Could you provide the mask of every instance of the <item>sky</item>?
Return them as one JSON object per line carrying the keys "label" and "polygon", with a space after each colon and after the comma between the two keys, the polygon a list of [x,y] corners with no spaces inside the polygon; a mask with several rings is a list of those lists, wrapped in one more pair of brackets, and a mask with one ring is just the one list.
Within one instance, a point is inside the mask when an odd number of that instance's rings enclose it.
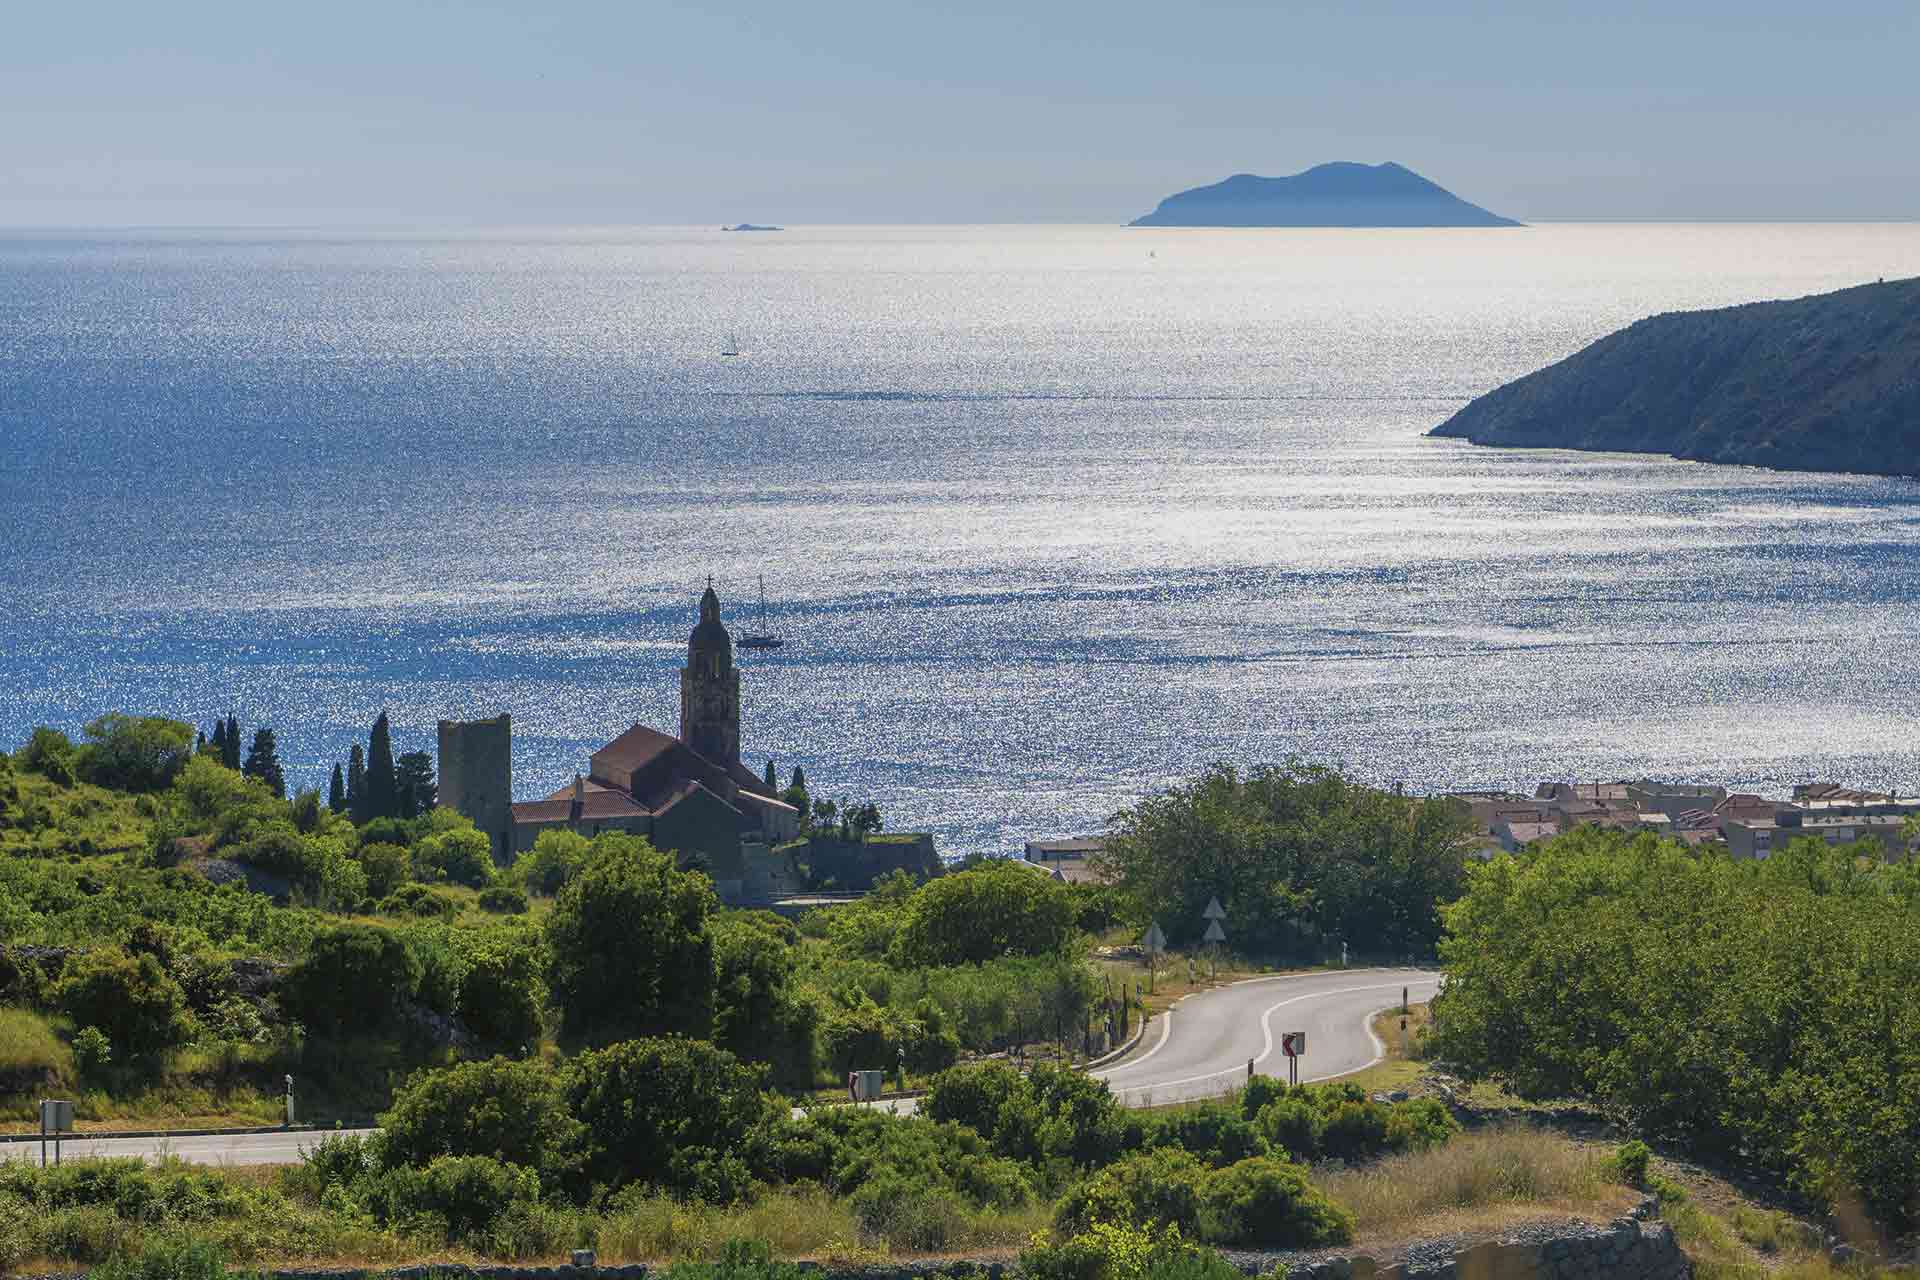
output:
{"label": "sky", "polygon": [[824,223],[1126,222],[1171,192],[1242,172],[1284,175],[1327,160],[1397,161],[1494,211],[1528,220],[1920,220],[1920,0],[1630,0],[1338,3],[1093,0],[782,0],[330,1],[322,5],[205,0],[10,0],[0,52],[0,226],[502,225]]}

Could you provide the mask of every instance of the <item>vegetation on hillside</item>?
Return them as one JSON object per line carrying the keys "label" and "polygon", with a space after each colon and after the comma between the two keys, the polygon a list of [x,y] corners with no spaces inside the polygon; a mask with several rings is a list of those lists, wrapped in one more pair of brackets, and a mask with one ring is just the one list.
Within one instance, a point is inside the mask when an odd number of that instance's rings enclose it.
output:
{"label": "vegetation on hillside", "polygon": [[1839,848],[1801,839],[1757,862],[1695,853],[1673,842],[1583,828],[1516,856],[1502,856],[1474,870],[1467,894],[1447,912],[1447,984],[1434,1003],[1437,1053],[1474,1074],[1499,1078],[1522,1095],[1593,1098],[1641,1129],[1775,1171],[1803,1190],[1841,1208],[1862,1205],[1885,1227],[1904,1231],[1920,1219],[1920,864],[1883,864],[1879,842]]}

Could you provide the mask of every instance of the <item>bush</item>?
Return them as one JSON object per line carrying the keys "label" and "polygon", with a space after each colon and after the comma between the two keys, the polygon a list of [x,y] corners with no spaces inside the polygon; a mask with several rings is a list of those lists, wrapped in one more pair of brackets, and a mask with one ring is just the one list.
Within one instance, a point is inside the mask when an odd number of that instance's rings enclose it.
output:
{"label": "bush", "polygon": [[1025,1075],[1002,1062],[956,1067],[936,1077],[921,1108],[931,1119],[967,1125],[988,1138],[998,1154],[1038,1165],[1057,1157],[1083,1168],[1111,1161],[1124,1146],[1124,1120],[1106,1084],[1083,1074],[1044,1064]]}
{"label": "bush", "polygon": [[315,937],[306,956],[286,973],[277,991],[283,1009],[316,1033],[338,1036],[353,1028],[372,1029],[385,1024],[398,1010],[402,1002],[416,994],[423,974],[420,963],[399,936],[387,929],[368,926],[346,926]]}
{"label": "bush", "polygon": [[1157,1229],[1171,1227],[1190,1237],[1198,1235],[1201,1223],[1202,1191],[1209,1171],[1193,1156],[1177,1149],[1167,1148],[1127,1157],[1101,1169],[1068,1191],[1055,1209],[1055,1227],[1067,1236],[1082,1233],[1101,1223],[1125,1223]]}
{"label": "bush", "polygon": [[157,717],[134,717],[112,712],[85,725],[85,733],[91,744],[85,763],[89,780],[102,787],[137,792],[166,789],[194,751],[195,731],[189,724]]}
{"label": "bush", "polygon": [[377,903],[377,908],[382,914],[410,916],[423,919],[452,919],[459,914],[459,903],[450,896],[419,883],[405,883]]}
{"label": "bush", "polygon": [[598,1042],[674,1033],[704,1037],[711,1033],[714,995],[714,957],[708,921],[718,904],[708,877],[678,869],[673,859],[639,838],[610,833],[596,837],[591,863],[563,888],[546,923],[551,960],[549,983],[570,1032]]}
{"label": "bush", "polygon": [[72,1049],[75,1065],[83,1078],[92,1081],[97,1081],[112,1061],[111,1040],[99,1027],[89,1026],[80,1030],[73,1038]]}
{"label": "bush", "polygon": [[414,863],[425,873],[475,888],[482,888],[492,883],[495,873],[490,839],[484,834],[468,825],[421,839],[414,851]]}
{"label": "bush", "polygon": [[194,1029],[181,987],[152,954],[131,955],[120,949],[102,949],[69,958],[55,993],[60,1008],[82,1027],[98,1028],[117,1051],[132,1059],[151,1057],[190,1039]]}
{"label": "bush", "polygon": [[1148,1148],[1172,1147],[1184,1150],[1217,1169],[1254,1157],[1268,1155],[1269,1144],[1255,1124],[1243,1118],[1238,1108],[1229,1103],[1208,1102],[1189,1109],[1184,1109],[1153,1117],[1147,1123],[1144,1138]]}
{"label": "bush", "polygon": [[1314,1185],[1301,1166],[1279,1159],[1258,1156],[1215,1171],[1206,1178],[1201,1190],[1201,1234],[1215,1243],[1291,1248],[1305,1248],[1350,1241],[1353,1234],[1354,1218]]}
{"label": "bush", "polygon": [[1024,1280],[1242,1280],[1240,1271],[1216,1251],[1188,1242],[1176,1228],[1153,1229],[1132,1223],[1101,1222],[1057,1244],[1038,1239],[1020,1254],[1019,1271]]}
{"label": "bush", "polygon": [[411,878],[412,870],[411,856],[405,847],[394,843],[377,841],[370,843],[362,843],[356,855],[366,877],[368,894],[376,900],[388,898]]}
{"label": "bush", "polygon": [[851,1197],[878,1183],[893,1187],[897,1191],[951,1191],[979,1208],[1018,1209],[1033,1201],[1033,1174],[1024,1166],[993,1154],[984,1139],[971,1129],[921,1118],[847,1107],[819,1108],[803,1119],[779,1119],[751,1143],[754,1176],[768,1181],[821,1184],[842,1197]]}
{"label": "bush", "polygon": [[586,865],[592,846],[586,838],[573,831],[550,830],[540,833],[531,849],[519,855],[510,872],[511,878],[529,893],[552,897]]}
{"label": "bush", "polygon": [[1061,953],[1075,936],[1075,904],[1066,886],[1034,871],[1004,863],[940,877],[919,888],[907,902],[900,925],[890,944],[890,955],[901,968],[980,963],[1010,955],[1047,955]]}
{"label": "bush", "polygon": [[[381,1118],[383,1133],[381,1159],[386,1166],[423,1165],[445,1156],[483,1156],[535,1171],[553,1186],[571,1179],[578,1167],[586,1137],[585,1127],[569,1114],[559,1078],[544,1062],[495,1058],[416,1073],[395,1093],[393,1105]],[[328,1159],[357,1153],[327,1152]]]}
{"label": "bush", "polygon": [[88,1280],[226,1280],[226,1263],[222,1251],[211,1242],[190,1237],[173,1239],[163,1238],[151,1240],[136,1258],[118,1253],[89,1273]]}
{"label": "bush", "polygon": [[509,939],[492,938],[470,950],[459,987],[458,1008],[462,1021],[484,1042],[509,1048],[530,1049],[541,1041],[547,990],[543,979],[544,959],[534,946]]}
{"label": "bush", "polygon": [[1620,1178],[1625,1184],[1637,1188],[1646,1188],[1651,1152],[1645,1143],[1638,1139],[1633,1139],[1617,1148],[1612,1158],[1612,1163]]}
{"label": "bush", "polygon": [[25,772],[38,773],[56,786],[71,787],[78,782],[78,751],[63,732],[40,725],[33,730],[28,741],[14,759],[18,767]]}
{"label": "bush", "polygon": [[809,1273],[796,1264],[772,1261],[770,1246],[764,1241],[728,1240],[723,1247],[721,1259],[714,1262],[675,1262],[662,1272],[663,1280],[803,1280]]}
{"label": "bush", "polygon": [[943,1252],[954,1246],[966,1231],[969,1205],[956,1191],[917,1185],[897,1175],[870,1180],[851,1196],[850,1203],[864,1240],[922,1252]]}
{"label": "bush", "polygon": [[517,887],[502,885],[492,885],[480,891],[477,902],[481,909],[492,913],[522,915],[527,913],[530,907],[526,893]]}
{"label": "bush", "polygon": [[515,1241],[500,1239],[496,1230],[509,1215],[526,1217],[540,1205],[540,1183],[533,1170],[485,1156],[440,1156],[422,1169],[404,1168],[391,1170],[379,1182],[374,1194],[380,1215],[388,1221],[415,1231],[431,1222],[449,1242],[471,1243],[491,1252],[519,1252]]}
{"label": "bush", "polygon": [[591,1181],[613,1189],[634,1182],[656,1185],[718,1203],[730,1203],[746,1192],[749,1181],[745,1152],[746,1138],[768,1113],[759,1093],[760,1071],[705,1042],[668,1037],[630,1041],[583,1054],[567,1066],[565,1089],[570,1113],[587,1128],[585,1173]]}

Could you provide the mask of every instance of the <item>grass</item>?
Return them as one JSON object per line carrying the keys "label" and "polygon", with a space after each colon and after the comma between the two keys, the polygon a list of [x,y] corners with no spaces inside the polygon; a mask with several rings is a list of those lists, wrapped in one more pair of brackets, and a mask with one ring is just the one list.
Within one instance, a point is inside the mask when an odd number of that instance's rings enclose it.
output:
{"label": "grass", "polygon": [[70,1048],[61,1040],[49,1020],[28,1010],[0,1006],[0,1078],[10,1077],[16,1079],[37,1075],[51,1076],[54,1084],[65,1083],[73,1078],[74,1062]]}
{"label": "grass", "polygon": [[1386,1158],[1361,1168],[1315,1172],[1315,1180],[1329,1196],[1355,1212],[1360,1237],[1399,1240],[1413,1235],[1486,1229],[1543,1212],[1600,1218],[1614,1216],[1630,1207],[1638,1196],[1609,1178],[1606,1157],[1551,1133],[1523,1126],[1504,1126],[1461,1135],[1439,1148]]}
{"label": "grass", "polygon": [[1370,1092],[1389,1092],[1410,1087],[1427,1070],[1421,1058],[1423,1036],[1432,1025],[1431,1008],[1423,1002],[1409,1005],[1403,1032],[1399,1005],[1374,1015],[1370,1024],[1372,1032],[1386,1048],[1386,1055],[1381,1061],[1340,1079],[1356,1084]]}

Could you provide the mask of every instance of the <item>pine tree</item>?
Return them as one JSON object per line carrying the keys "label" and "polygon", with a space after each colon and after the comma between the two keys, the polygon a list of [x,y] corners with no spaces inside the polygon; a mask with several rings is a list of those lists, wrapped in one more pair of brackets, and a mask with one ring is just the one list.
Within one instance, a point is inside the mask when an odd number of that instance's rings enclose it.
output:
{"label": "pine tree", "polygon": [[432,758],[427,752],[413,752],[400,755],[396,765],[397,815],[403,819],[412,819],[430,811],[434,807],[437,789]]}
{"label": "pine tree", "polygon": [[270,728],[262,727],[256,733],[241,770],[244,775],[258,778],[265,782],[277,797],[284,799],[286,794],[284,773],[277,757],[277,749],[273,733]]}
{"label": "pine tree", "polygon": [[236,716],[230,716],[227,721],[223,747],[223,764],[229,769],[240,770],[241,766],[240,726]]}
{"label": "pine tree", "polygon": [[346,779],[346,799],[348,812],[355,823],[365,823],[372,815],[366,812],[365,758],[363,749],[357,741],[351,747]]}
{"label": "pine tree", "polygon": [[341,765],[337,761],[333,767],[329,787],[327,806],[332,813],[339,814],[347,811],[348,803]]}
{"label": "pine tree", "polygon": [[399,812],[396,774],[387,713],[383,709],[372,727],[366,770],[365,789],[365,807],[370,818],[395,817]]}
{"label": "pine tree", "polygon": [[777,791],[777,785],[775,763],[770,756],[767,762],[763,781],[769,793]]}

